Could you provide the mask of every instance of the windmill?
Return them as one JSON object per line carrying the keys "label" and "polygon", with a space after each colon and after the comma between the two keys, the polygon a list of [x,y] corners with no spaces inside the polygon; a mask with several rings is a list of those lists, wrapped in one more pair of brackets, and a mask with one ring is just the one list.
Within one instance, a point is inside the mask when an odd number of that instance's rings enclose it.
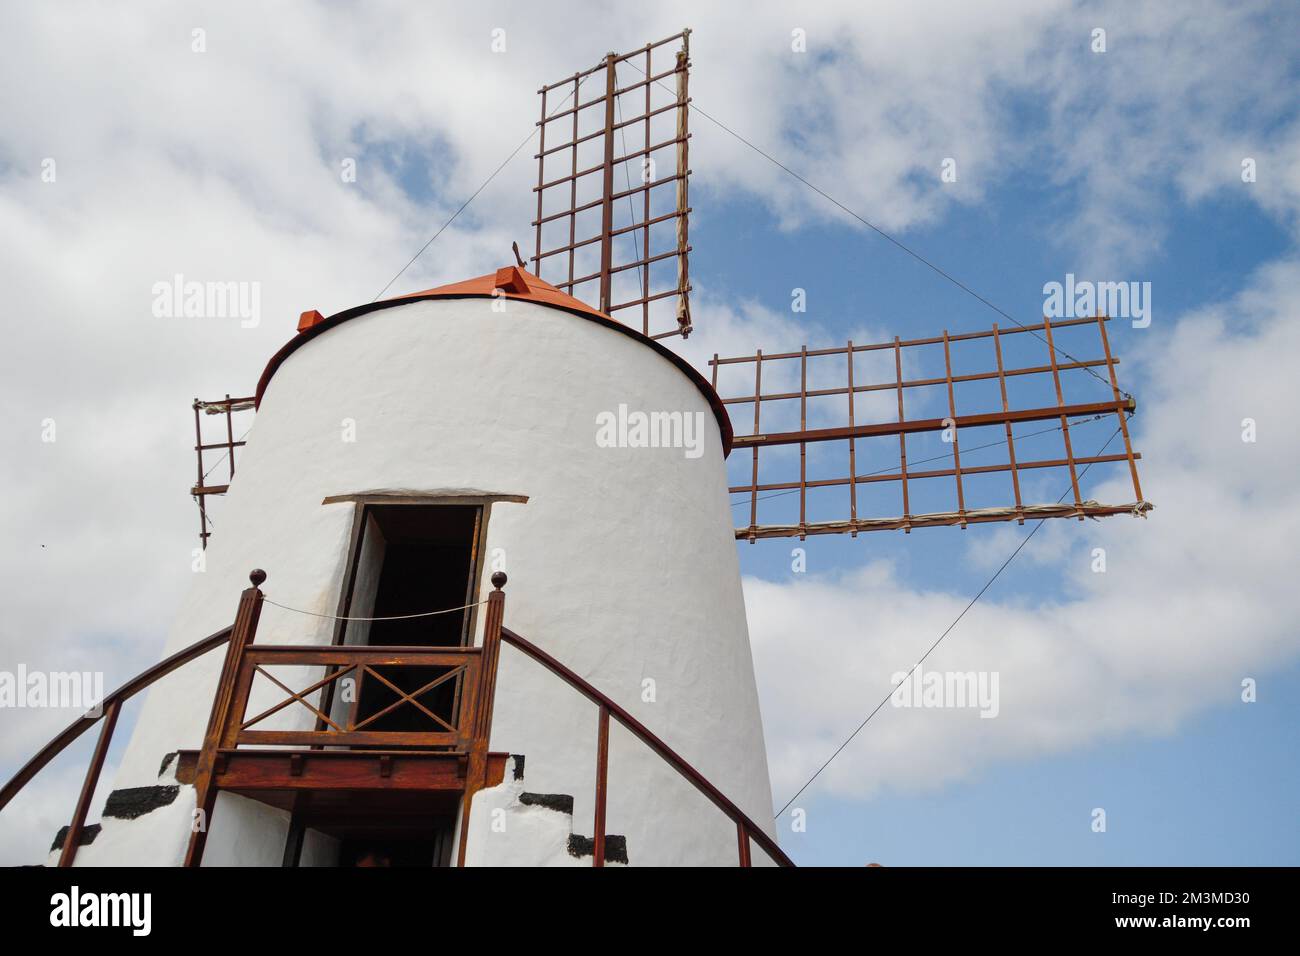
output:
{"label": "windmill", "polygon": [[[742,540],[1146,512],[1126,423],[1134,401],[1120,390],[1103,316],[915,338],[713,357],[707,378],[671,347],[692,333],[688,261],[689,30],[542,87],[532,269],[510,264],[476,278],[324,315],[304,310],[294,337],[270,359],[253,396],[194,403],[203,565],[168,637],[169,655],[50,742],[0,792],[0,809],[65,746],[94,727],[101,731],[70,826],[54,842],[59,864],[375,865],[790,864],[777,840],[735,543]],[[122,705],[152,686],[98,825],[86,823]],[[1107,506],[1083,497],[1080,466],[1124,462],[1132,478],[1133,502]],[[1113,416],[1124,452],[1076,456],[1071,427]],[[1060,434],[1064,450],[1054,457],[1026,456],[1027,428]],[[1068,472],[1070,488],[1058,503],[1037,497],[1044,473]],[[1077,376],[1098,381],[1106,394],[1074,398]],[[222,420],[223,440],[205,441],[202,412]],[[220,529],[210,533],[210,495],[226,496]],[[254,427],[237,440],[232,415],[255,410]],[[1083,335],[1096,336],[1101,355],[1076,359]]]}

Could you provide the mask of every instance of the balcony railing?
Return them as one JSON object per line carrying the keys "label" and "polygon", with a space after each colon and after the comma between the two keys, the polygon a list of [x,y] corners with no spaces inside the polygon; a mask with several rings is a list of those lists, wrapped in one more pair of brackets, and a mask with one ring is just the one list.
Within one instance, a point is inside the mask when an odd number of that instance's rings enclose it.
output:
{"label": "balcony railing", "polygon": [[[319,647],[252,645],[241,655],[231,711],[227,717],[218,747],[226,751],[247,745],[317,748],[327,746],[382,746],[469,750],[474,742],[481,676],[482,648],[422,649],[409,647],[357,646]],[[315,730],[254,729],[297,704],[317,717]],[[294,691],[271,671],[286,666],[327,668],[326,676],[300,691]],[[251,693],[260,676],[285,692],[287,696],[250,717],[247,713]],[[385,687],[396,699],[366,715],[359,707],[369,690],[372,694]],[[427,726],[422,730],[385,730],[383,720],[401,714]],[[331,690],[343,706],[333,708],[332,716],[311,700],[314,694],[329,699]],[[416,689],[404,689],[402,683],[420,682]],[[437,692],[438,702],[427,699]]]}
{"label": "balcony railing", "polygon": [[[622,725],[705,796],[736,827],[738,864],[749,867],[753,843],[780,865],[794,865],[767,833],[699,772],[612,699],[537,646],[503,627],[505,574],[493,574],[481,646],[429,649],[411,647],[254,645],[266,574],[258,569],[249,576],[253,585],[242,593],[234,624],[165,659],[107,696],[101,713],[82,716],[31,759],[0,791],[0,810],[46,765],[89,728],[101,724],[100,740],[92,756],[58,865],[72,865],[122,703],[177,668],[225,644],[226,652],[207,730],[195,766],[194,785],[203,823],[192,835],[184,864],[199,865],[220,782],[218,765],[241,747],[296,752],[395,747],[424,753],[446,751],[465,764],[459,787],[463,792],[459,864],[463,866],[472,796],[488,782],[488,752],[500,649],[503,641],[535,660],[597,706],[599,715],[593,865],[604,865],[605,815],[609,773],[608,732],[611,719]],[[315,717],[315,729],[268,730],[257,726],[296,705],[306,707]],[[325,669],[325,677],[297,692],[270,672],[281,666]],[[250,717],[247,712],[256,678],[263,676],[287,695]],[[408,707],[426,724],[421,730],[384,729],[383,719]],[[362,691],[368,684],[386,686],[395,698],[385,706],[363,708]],[[352,679],[351,698],[333,693],[345,679]],[[428,696],[437,692],[439,700],[431,706]]]}

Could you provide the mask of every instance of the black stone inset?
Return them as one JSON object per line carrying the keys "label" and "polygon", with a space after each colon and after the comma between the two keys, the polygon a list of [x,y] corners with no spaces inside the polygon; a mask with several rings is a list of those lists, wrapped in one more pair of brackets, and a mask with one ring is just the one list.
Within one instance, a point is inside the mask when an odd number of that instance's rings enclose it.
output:
{"label": "black stone inset", "polygon": [[[629,863],[627,847],[626,835],[609,835],[605,836],[605,862],[613,862],[625,864]],[[576,858],[594,856],[594,838],[571,833],[568,843],[568,852]]]}
{"label": "black stone inset", "polygon": [[164,756],[159,768],[157,777],[161,778],[165,776],[169,767],[173,761],[177,759],[179,755],[179,751],[174,751]]}
{"label": "black stone inset", "polygon": [[172,804],[181,790],[178,785],[153,786],[121,789],[111,792],[106,801],[102,816],[130,820],[135,819],[161,807]]}
{"label": "black stone inset", "polygon": [[[101,830],[101,824],[91,824],[83,827],[78,845],[87,846],[94,842]],[[50,852],[62,850],[71,826],[65,825],[58,832],[50,848]]]}
{"label": "black stone inset", "polygon": [[513,779],[518,780],[522,780],[524,776],[525,755],[521,754],[516,754],[511,756],[514,763],[513,772]]}
{"label": "black stone inset", "polygon": [[574,797],[566,794],[545,794],[524,792],[520,794],[520,802],[529,806],[539,806],[552,810],[572,815],[574,808]]}

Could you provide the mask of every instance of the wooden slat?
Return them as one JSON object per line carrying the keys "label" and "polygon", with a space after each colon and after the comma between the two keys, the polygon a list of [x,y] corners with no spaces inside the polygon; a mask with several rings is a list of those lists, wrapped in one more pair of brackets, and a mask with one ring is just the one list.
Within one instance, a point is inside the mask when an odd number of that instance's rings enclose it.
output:
{"label": "wooden slat", "polygon": [[322,743],[334,746],[413,746],[426,747],[455,746],[464,742],[466,738],[464,734],[448,732],[364,731],[339,732],[306,730],[302,731],[267,731],[248,730],[239,732],[238,737],[231,741],[232,746],[247,744],[304,747]]}
{"label": "wooden slat", "polygon": [[[854,346],[856,352],[891,350],[897,347],[908,348],[929,345],[940,345],[943,341],[942,335],[908,340],[900,340],[896,335],[892,341]],[[951,334],[952,342],[977,340],[992,337],[991,329],[971,332]],[[1057,329],[1095,323],[1095,317],[1085,317],[1055,321],[1052,326]],[[1044,330],[1043,323],[1012,328],[1002,329],[1002,336],[1024,333],[1032,333]],[[801,352],[770,353],[765,354],[765,361],[775,361],[800,358]],[[843,353],[840,346],[821,349],[808,349],[810,358]],[[754,362],[755,356],[747,355],[720,359],[721,364],[740,364]],[[1109,317],[1103,317],[1103,321],[1110,321]]]}
{"label": "wooden slat", "polygon": [[[894,343],[896,373],[900,452],[900,465],[903,511],[904,519],[910,514],[910,508],[908,484],[905,434],[902,430],[902,426],[905,420],[901,353],[902,346],[899,337],[895,336]],[[904,532],[910,534],[910,527],[906,527]]]}
{"label": "wooden slat", "polygon": [[[748,447],[798,444],[804,442],[847,440],[854,437],[876,437],[941,431],[946,427],[944,417],[860,425],[852,427],[834,427],[788,432],[735,436],[732,447]],[[1044,406],[1045,407],[954,416],[958,427],[976,427],[1013,422],[1043,421],[1071,417],[1089,416],[1131,409],[1134,404],[1129,400]]]}
{"label": "wooden slat", "polygon": [[[1050,373],[1051,365],[1042,365],[1005,369],[1002,374],[1007,379],[1025,376]],[[996,371],[966,373],[952,376],[956,384],[994,380],[1000,377]],[[1061,372],[1102,367],[1108,363],[1103,359],[1058,363],[1058,368]],[[866,393],[880,391],[893,391],[898,387],[895,381],[867,384],[856,384],[852,390],[856,393]],[[902,385],[903,389],[928,387],[947,383],[946,377],[932,377],[928,378],[903,380]],[[811,398],[844,395],[850,391],[846,386],[809,390],[807,394]],[[799,392],[785,392],[762,395],[761,400],[765,402],[787,401],[799,398]],[[754,399],[747,395],[721,398],[723,405],[747,405]],[[711,365],[727,364],[724,360],[716,359]],[[816,352],[809,350],[809,357],[816,357]],[[1116,357],[1113,364],[1119,365],[1121,361]],[[769,361],[777,361],[776,357],[768,356]],[[834,354],[839,354],[847,350],[839,349]],[[958,337],[954,336],[951,341],[957,341]]]}
{"label": "wooden slat", "polygon": [[[854,392],[854,362],[853,343],[851,339],[847,343],[846,354],[848,363],[847,368],[848,396],[848,423],[851,430],[855,425]],[[850,493],[850,512],[851,520],[857,521],[857,480],[851,480],[849,485]],[[857,474],[856,465],[856,439],[850,438],[849,443],[849,471],[851,479],[856,479]],[[856,538],[856,531],[852,534]],[[717,357],[715,352],[715,362]]]}
{"label": "wooden slat", "polygon": [[[730,488],[729,493],[769,492],[798,490],[798,482],[791,481],[765,484],[754,486],[747,485]],[[1019,471],[1047,468],[1067,467],[1067,458],[1019,461],[1016,466]],[[908,469],[907,476],[909,480],[952,478],[955,473],[953,469],[918,470]],[[856,484],[866,484],[902,481],[902,472],[861,475],[856,478]],[[1079,465],[1127,461],[1127,456],[1121,453],[1082,457],[1073,460]],[[998,464],[963,467],[963,475],[998,473],[1010,471],[1011,464]],[[808,482],[808,487],[831,487],[847,485],[851,480],[847,477],[820,479]],[[1142,459],[1141,453],[1134,453],[1134,459]]]}
{"label": "wooden slat", "polygon": [[[1023,526],[1024,522],[1019,476],[1017,468],[1012,424],[1007,420],[1005,428],[1010,470],[1016,508],[1021,513],[1017,523]],[[996,322],[992,328],[1003,412],[1009,412],[1006,382],[999,330]]]}
{"label": "wooden slat", "polygon": [[[1130,440],[1126,412],[1118,411],[1117,416],[1123,439],[1136,501],[1143,501],[1135,459]],[[1117,402],[1122,401],[1114,366],[1118,362],[1112,357],[1106,325],[1107,319],[1098,312],[1096,319],[1098,325],[1100,338],[1103,346],[1108,373],[1114,397]]]}
{"label": "wooden slat", "polygon": [[609,716],[609,709],[602,705],[599,709],[597,745],[595,806],[593,832],[593,867],[603,867],[605,862],[606,819],[608,784]]}
{"label": "wooden slat", "polygon": [[58,863],[58,867],[70,867],[74,862],[84,829],[85,822],[106,758],[120,711],[120,702],[115,700],[105,708],[100,735],[88,767]]}
{"label": "wooden slat", "polygon": [[[759,434],[760,425],[761,403],[757,398],[761,393],[762,353],[759,349],[755,363],[755,389],[754,416],[754,434]],[[757,491],[751,492],[750,509],[750,527],[757,527]],[[756,487],[758,482],[759,462],[758,450],[755,446],[753,450],[752,473],[752,485]]]}
{"label": "wooden slat", "polygon": [[[1068,467],[1076,506],[1081,504],[1081,499],[1077,473],[1069,430],[1068,417],[1064,410],[1060,417]],[[1043,325],[1045,332],[1058,406],[1065,407],[1064,399],[1059,372],[1056,361],[1056,355],[1050,318],[1045,316]],[[1079,521],[1085,520],[1080,516]]]}
{"label": "wooden slat", "polygon": [[[954,386],[952,376],[949,333],[944,329],[943,336],[946,381],[949,409],[953,432],[953,447],[954,471],[958,508],[958,512],[964,515],[965,507],[957,421],[957,414],[955,406]],[[965,528],[967,524],[963,521],[960,527]]]}
{"label": "wooden slat", "polygon": [[[800,442],[800,526],[804,525],[807,520],[806,510],[807,506],[807,473],[806,469],[807,447],[805,442]],[[800,428],[802,432],[807,432],[807,350],[804,346],[801,364]]]}

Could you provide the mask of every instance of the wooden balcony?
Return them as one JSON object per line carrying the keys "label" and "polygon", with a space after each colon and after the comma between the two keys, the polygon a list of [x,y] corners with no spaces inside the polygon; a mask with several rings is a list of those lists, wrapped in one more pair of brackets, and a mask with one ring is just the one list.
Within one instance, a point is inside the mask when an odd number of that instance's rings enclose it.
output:
{"label": "wooden balcony", "polygon": [[[505,574],[494,574],[482,646],[446,648],[402,646],[313,646],[254,644],[263,597],[259,587],[266,575],[255,571],[240,603],[202,749],[181,752],[177,779],[194,785],[204,827],[192,835],[185,865],[199,865],[218,791],[225,790],[293,813],[298,824],[333,833],[354,833],[378,826],[419,829],[436,816],[467,812],[474,793],[503,781],[507,754],[488,752],[504,601]],[[250,701],[264,701],[272,687],[279,690],[274,703],[249,716]],[[303,716],[313,717],[314,726],[304,727]],[[307,673],[308,685],[296,690]]]}

